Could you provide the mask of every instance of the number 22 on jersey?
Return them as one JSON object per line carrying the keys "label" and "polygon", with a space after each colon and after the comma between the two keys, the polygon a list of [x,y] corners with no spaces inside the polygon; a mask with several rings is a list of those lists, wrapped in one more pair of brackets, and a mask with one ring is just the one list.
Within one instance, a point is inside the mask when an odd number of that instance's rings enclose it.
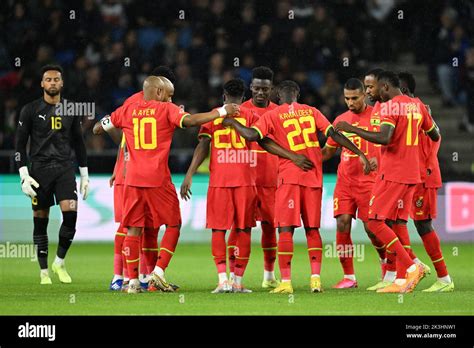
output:
{"label": "number 22 on jersey", "polygon": [[[292,151],[296,151],[303,150],[309,147],[315,147],[319,146],[319,140],[313,141],[309,138],[312,133],[316,137],[316,130],[315,121],[313,117],[309,116],[304,116],[297,119],[296,118],[285,120],[282,127],[287,128],[293,125],[294,129],[287,134],[288,143]],[[304,143],[296,144],[295,138],[300,136],[302,133],[303,135]],[[302,127],[304,125],[307,127]]]}
{"label": "number 22 on jersey", "polygon": [[[156,119],[152,117],[144,117],[142,118],[133,118],[134,149],[140,149],[149,150],[157,148],[157,132]],[[150,129],[150,136],[147,142],[145,135],[146,133],[146,129]]]}

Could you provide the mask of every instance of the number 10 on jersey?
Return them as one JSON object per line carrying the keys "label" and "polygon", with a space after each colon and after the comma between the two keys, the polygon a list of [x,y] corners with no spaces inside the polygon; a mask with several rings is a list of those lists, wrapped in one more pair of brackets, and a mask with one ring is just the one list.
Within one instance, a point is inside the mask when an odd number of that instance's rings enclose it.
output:
{"label": "number 10 on jersey", "polygon": [[[157,137],[156,119],[152,117],[145,117],[141,118],[133,118],[134,149],[143,149],[148,150],[157,148],[157,140],[156,135]],[[147,127],[151,130],[150,138],[148,142],[146,141],[145,134]]]}

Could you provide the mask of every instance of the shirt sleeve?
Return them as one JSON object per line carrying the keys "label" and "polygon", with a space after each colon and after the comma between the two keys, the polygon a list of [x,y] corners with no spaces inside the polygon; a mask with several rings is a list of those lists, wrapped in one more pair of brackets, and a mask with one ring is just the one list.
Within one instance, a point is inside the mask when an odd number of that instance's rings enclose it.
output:
{"label": "shirt sleeve", "polygon": [[122,106],[118,108],[110,115],[110,119],[112,123],[115,128],[123,128],[123,117],[124,111],[123,113],[124,107],[125,106]]}
{"label": "shirt sleeve", "polygon": [[427,133],[431,131],[436,126],[435,123],[434,123],[431,115],[427,108],[421,103],[420,102],[420,107],[422,116],[423,118],[421,126],[421,130],[422,129]]}
{"label": "shirt sleeve", "polygon": [[261,139],[268,135],[269,134],[273,134],[274,132],[274,128],[272,122],[272,117],[271,117],[273,113],[272,111],[268,111],[261,116],[251,127],[252,128],[256,130],[259,134],[259,138]]}
{"label": "shirt sleeve", "polygon": [[[385,125],[383,124],[388,125],[395,128],[397,124],[398,116],[390,112],[390,107],[386,107],[386,108],[388,112],[382,113],[381,118],[380,126]],[[381,108],[382,110],[382,105]]]}
{"label": "shirt sleeve", "polygon": [[18,168],[26,166],[26,156],[27,158],[26,149],[27,143],[30,136],[31,126],[31,113],[29,105],[25,105],[21,110],[15,139],[16,140],[15,149],[15,160],[17,164]]}
{"label": "shirt sleeve", "polygon": [[208,123],[202,125],[198,133],[198,138],[205,137],[212,138],[213,132],[212,122],[208,122]]}
{"label": "shirt sleeve", "polygon": [[190,115],[190,114],[176,105],[170,102],[168,102],[168,119],[170,123],[180,128],[184,128],[184,127],[182,123],[184,118]]}
{"label": "shirt sleeve", "polygon": [[[335,148],[341,147],[341,145],[336,142],[330,137],[328,137],[325,145],[326,147]],[[337,125],[337,124],[340,120],[338,116],[333,123],[333,126]]]}
{"label": "shirt sleeve", "polygon": [[334,127],[332,125],[328,120],[320,111],[315,108],[313,108],[313,113],[316,123],[316,128],[321,132],[327,137],[328,137],[328,130]]}

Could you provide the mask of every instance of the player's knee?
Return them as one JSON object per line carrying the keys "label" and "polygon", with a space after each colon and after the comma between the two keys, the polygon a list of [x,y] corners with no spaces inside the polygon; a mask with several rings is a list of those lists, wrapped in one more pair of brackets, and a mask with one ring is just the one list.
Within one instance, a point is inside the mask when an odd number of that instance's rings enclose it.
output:
{"label": "player's knee", "polygon": [[379,225],[385,223],[379,220],[369,220],[367,223],[367,227],[373,234],[373,231],[377,231],[379,227]]}
{"label": "player's knee", "polygon": [[350,215],[341,215],[337,217],[337,231],[340,232],[350,232],[351,222],[352,219]]}
{"label": "player's knee", "polygon": [[49,218],[49,210],[37,210],[33,211],[33,217],[36,218]]}
{"label": "player's knee", "polygon": [[407,221],[406,220],[398,219],[395,221],[395,224],[402,225],[406,225],[407,223]]}
{"label": "player's knee", "polygon": [[49,220],[48,218],[44,218],[34,217],[34,226],[33,235],[36,236],[40,236],[47,235],[47,228]]}
{"label": "player's knee", "polygon": [[63,225],[71,229],[75,229],[76,228],[77,216],[77,211],[64,211],[62,212],[63,218]]}
{"label": "player's knee", "polygon": [[385,224],[389,227],[392,228],[395,222],[394,220],[385,220]]}
{"label": "player's knee", "polygon": [[433,231],[432,222],[431,220],[420,220],[416,221],[415,219],[414,223],[418,233],[421,236],[430,232]]}

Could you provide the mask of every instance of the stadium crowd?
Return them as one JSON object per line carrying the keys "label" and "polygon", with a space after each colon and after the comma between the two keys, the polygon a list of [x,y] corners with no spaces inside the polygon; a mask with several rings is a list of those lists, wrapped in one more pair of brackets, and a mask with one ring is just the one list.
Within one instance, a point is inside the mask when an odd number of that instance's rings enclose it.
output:
{"label": "stadium crowd", "polygon": [[[236,75],[249,84],[252,67],[265,64],[275,71],[275,83],[287,79],[295,80],[301,88],[301,102],[317,106],[331,121],[345,109],[341,86],[349,77],[358,76],[377,62],[395,62],[401,53],[415,49],[416,63],[429,65],[429,76],[433,86],[441,92],[445,106],[471,102],[466,127],[474,127],[472,100],[474,57],[473,44],[468,38],[473,36],[473,7],[466,2],[437,0],[419,3],[392,0],[290,1],[245,1],[201,0],[149,1],[85,0],[72,3],[56,0],[16,1],[9,0],[0,2],[0,24],[3,29],[0,35],[0,149],[13,149],[15,129],[21,106],[40,96],[39,79],[40,67],[48,63],[60,63],[65,70],[65,97],[77,101],[95,102],[98,119],[114,110],[130,95],[141,88],[142,81],[156,65],[168,65],[174,70],[176,77],[174,102],[192,112],[221,105],[222,84]],[[115,146],[103,137],[93,137],[90,130],[95,120],[84,120],[87,149],[100,151]],[[172,144],[174,148],[194,148],[197,129],[179,132]],[[459,58],[459,68],[451,66],[454,57]],[[387,42],[385,32],[395,39]],[[412,18],[423,13],[423,19]]]}

